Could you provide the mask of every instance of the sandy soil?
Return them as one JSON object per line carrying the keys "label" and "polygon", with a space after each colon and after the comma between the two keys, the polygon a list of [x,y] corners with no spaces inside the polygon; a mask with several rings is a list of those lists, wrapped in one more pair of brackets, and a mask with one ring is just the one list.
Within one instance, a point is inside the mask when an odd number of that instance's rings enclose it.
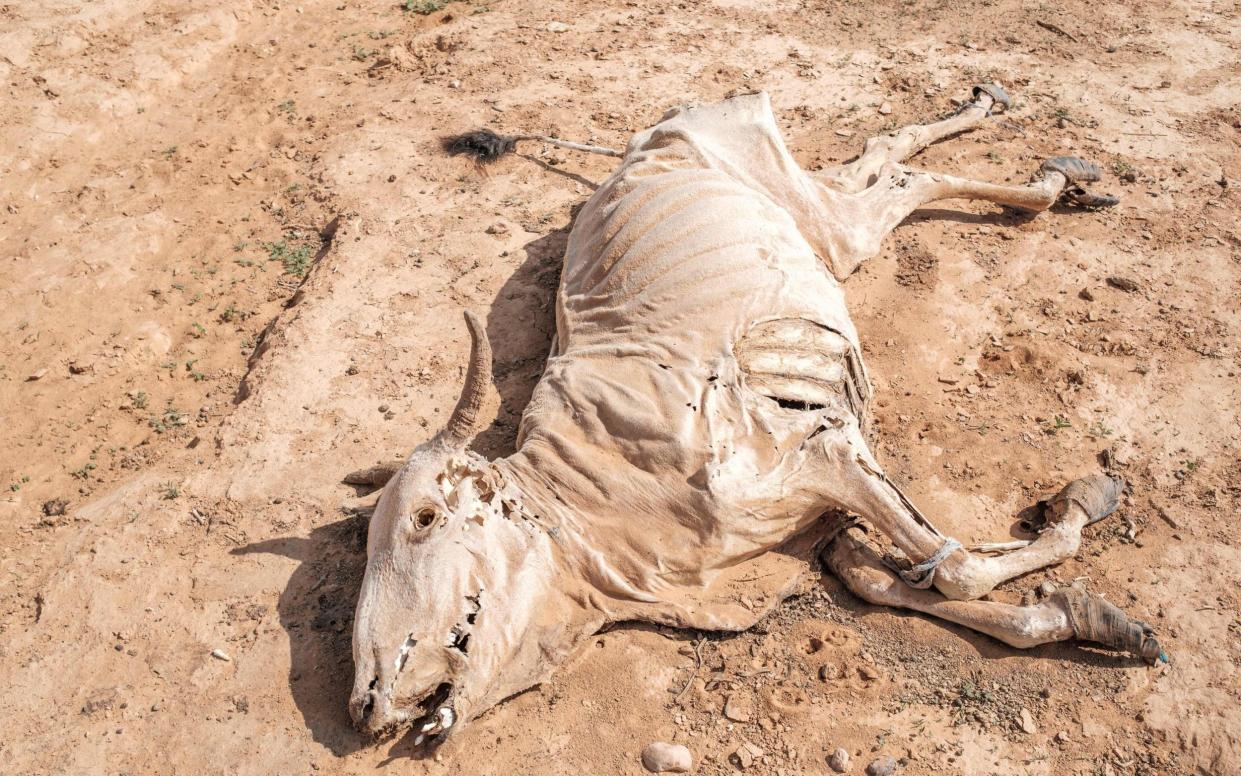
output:
{"label": "sandy soil", "polygon": [[[655,738],[686,742],[701,774],[736,773],[729,755],[748,743],[760,751],[750,773],[822,774],[836,746],[853,753],[855,773],[880,754],[899,758],[902,773],[1127,774],[1238,773],[1241,558],[1236,520],[1241,493],[1237,341],[1241,333],[1238,198],[1241,13],[1232,2],[1037,3],[1032,0],[845,2],[455,3],[425,15],[394,3],[126,0],[17,2],[0,5],[0,67],[7,105],[0,122],[0,677],[0,759],[4,773],[641,773],[638,751]],[[437,135],[481,124],[619,146],[674,104],[769,89],[793,152],[808,169],[849,158],[870,134],[945,113],[982,78],[1006,83],[1018,104],[1002,122],[922,154],[919,165],[984,179],[1020,182],[1053,153],[1097,159],[1123,204],[1099,214],[1060,210],[1029,219],[982,204],[916,213],[846,286],[877,390],[876,452],[912,497],[963,540],[1000,539],[1041,492],[1106,464],[1133,483],[1127,506],[1089,532],[1076,559],[1009,585],[995,597],[1014,601],[1044,579],[1081,580],[1155,625],[1173,660],[1160,669],[1067,643],[1022,653],[951,625],[863,604],[810,569],[799,594],[752,632],[736,636],[624,627],[602,635],[550,683],[498,707],[426,760],[413,761],[408,739],[373,746],[353,735],[347,717],[352,612],[363,563],[364,521],[343,512],[342,473],[404,452],[439,428],[457,393],[467,347],[459,310],[484,312],[495,348],[500,402],[479,451],[506,453],[551,337],[550,305],[573,209],[609,171],[609,160],[547,149],[504,161],[484,176],[437,153]],[[752,708],[746,723],[722,716],[727,698]]]}

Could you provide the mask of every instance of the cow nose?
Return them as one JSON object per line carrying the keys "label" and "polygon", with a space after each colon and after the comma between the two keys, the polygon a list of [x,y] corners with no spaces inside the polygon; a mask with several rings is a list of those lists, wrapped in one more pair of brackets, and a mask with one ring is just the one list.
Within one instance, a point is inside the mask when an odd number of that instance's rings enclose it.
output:
{"label": "cow nose", "polygon": [[369,730],[371,720],[376,708],[376,693],[374,689],[377,683],[377,678],[372,680],[367,690],[354,696],[350,701],[349,708],[351,716],[357,728],[364,731]]}

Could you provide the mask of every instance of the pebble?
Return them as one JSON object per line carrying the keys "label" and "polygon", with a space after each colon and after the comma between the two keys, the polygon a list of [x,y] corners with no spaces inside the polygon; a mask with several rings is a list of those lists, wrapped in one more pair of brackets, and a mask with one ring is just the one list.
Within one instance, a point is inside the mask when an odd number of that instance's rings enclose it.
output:
{"label": "pebble", "polygon": [[894,773],[897,767],[896,760],[890,756],[885,756],[876,759],[869,764],[866,769],[867,776],[889,776]]}
{"label": "pebble", "polygon": [[745,742],[740,746],[731,754],[730,759],[739,769],[744,770],[752,766],[756,760],[764,756],[765,750],[751,743]]}
{"label": "pebble", "polygon": [[497,222],[485,228],[486,234],[501,235],[507,234],[510,232],[508,225],[503,222]]}
{"label": "pebble", "polygon": [[1020,727],[1025,733],[1033,735],[1037,732],[1038,728],[1030,712],[1026,708],[1021,708],[1019,713],[1020,723]]}
{"label": "pebble", "polygon": [[728,698],[725,705],[723,713],[726,718],[735,722],[744,723],[751,721],[751,711],[750,704],[736,694]]}
{"label": "pebble", "polygon": [[558,33],[562,33],[569,30],[569,26],[563,22],[555,21],[549,22],[546,28],[549,32]]}
{"label": "pebble", "polygon": [[837,748],[827,759],[827,763],[832,770],[837,773],[845,773],[849,770],[850,758],[848,751],[842,748]]}
{"label": "pebble", "polygon": [[689,771],[692,766],[692,757],[688,748],[683,745],[663,742],[653,742],[642,749],[641,758],[643,766],[652,773],[660,773],[665,772],[680,773]]}
{"label": "pebble", "polygon": [[885,101],[880,105],[878,109],[878,113],[882,115],[888,115],[892,113],[893,109],[890,103]]}
{"label": "pebble", "polygon": [[231,662],[231,657],[224,651],[220,649],[212,649],[211,656],[216,659],[226,662]]}

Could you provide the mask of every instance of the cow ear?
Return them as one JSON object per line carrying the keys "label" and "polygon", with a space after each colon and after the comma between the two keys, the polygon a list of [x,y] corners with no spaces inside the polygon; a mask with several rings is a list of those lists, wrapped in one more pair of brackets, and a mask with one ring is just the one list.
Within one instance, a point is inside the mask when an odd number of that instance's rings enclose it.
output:
{"label": "cow ear", "polygon": [[345,475],[342,480],[346,484],[379,488],[384,486],[402,467],[403,461],[380,462],[373,466],[353,471]]}

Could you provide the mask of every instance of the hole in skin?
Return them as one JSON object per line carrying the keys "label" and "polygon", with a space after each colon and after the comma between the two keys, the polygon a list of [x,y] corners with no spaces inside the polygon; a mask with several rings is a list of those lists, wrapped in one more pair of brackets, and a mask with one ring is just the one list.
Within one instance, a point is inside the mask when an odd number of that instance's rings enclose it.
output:
{"label": "hole in skin", "polygon": [[783,408],[804,411],[815,411],[824,409],[825,405],[821,404],[779,397],[773,397],[777,404]]}
{"label": "hole in skin", "polygon": [[468,645],[470,634],[458,625],[450,631],[450,640],[447,646],[464,654],[468,654]]}
{"label": "hole in skin", "polygon": [[398,654],[395,667],[398,673],[403,671],[407,661],[409,653],[417,643],[417,641],[411,632],[401,647]]}

